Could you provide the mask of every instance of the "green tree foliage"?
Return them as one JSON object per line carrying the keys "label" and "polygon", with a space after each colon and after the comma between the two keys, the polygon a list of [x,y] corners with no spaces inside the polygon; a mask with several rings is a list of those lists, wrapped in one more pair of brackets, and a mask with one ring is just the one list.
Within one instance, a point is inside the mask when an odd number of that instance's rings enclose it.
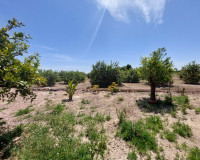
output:
{"label": "green tree foliage", "polygon": [[84,72],[74,71],[62,71],[58,73],[60,74],[59,75],[61,80],[64,81],[65,84],[68,84],[72,79],[74,83],[80,83],[85,81],[86,75]]}
{"label": "green tree foliage", "polygon": [[131,69],[121,70],[120,73],[120,77],[122,78],[122,82],[127,83],[138,83],[139,82],[139,78],[138,71],[135,69],[129,68]]}
{"label": "green tree foliage", "polygon": [[142,65],[140,69],[141,74],[144,79],[148,81],[148,82],[151,87],[151,95],[150,100],[156,100],[155,94],[156,88],[156,87],[161,85],[164,84],[171,83],[172,81],[172,74],[174,69],[173,68],[173,63],[171,62],[169,57],[168,56],[165,60],[164,57],[167,55],[166,50],[165,48],[160,48],[156,51],[154,51],[151,55],[150,53],[150,57],[145,57],[141,59],[141,63]]}
{"label": "green tree foliage", "polygon": [[187,65],[183,67],[182,68],[180,74],[180,78],[182,78],[183,79],[185,83],[193,84],[197,84],[200,80],[200,64],[198,64],[194,61],[192,62]]}
{"label": "green tree foliage", "polygon": [[39,72],[41,76],[45,77],[47,81],[47,83],[42,85],[45,86],[50,86],[50,87],[55,85],[56,81],[58,81],[59,77],[59,76],[58,72],[55,72],[51,70],[40,70]]}
{"label": "green tree foliage", "polygon": [[[15,28],[19,28],[23,26],[24,26],[22,22],[18,22],[14,17],[13,19],[8,21],[8,24],[0,29],[0,99],[4,99],[7,98],[7,100],[11,100],[15,99],[18,94],[25,98],[33,100],[36,96],[31,90],[31,85],[36,84],[40,85],[40,84],[45,82],[45,79],[38,74],[39,60],[39,54],[37,53],[28,57],[25,58],[23,62],[18,59],[19,56],[23,56],[24,54],[28,53],[28,49],[29,47],[26,43],[30,39],[30,35],[26,35],[22,32],[13,32],[12,30]],[[14,33],[11,37],[10,33]]]}
{"label": "green tree foliage", "polygon": [[125,70],[123,71],[127,70],[132,69],[132,66],[129,64],[127,64],[127,65],[120,68],[120,70]]}
{"label": "green tree foliage", "polygon": [[114,82],[119,83],[117,84],[121,85],[120,71],[119,69],[118,62],[112,62],[110,63],[112,64],[108,65],[103,61],[99,61],[94,65],[92,66],[92,70],[90,74],[90,77],[91,81],[90,81],[92,85],[98,85],[102,88],[106,88]]}

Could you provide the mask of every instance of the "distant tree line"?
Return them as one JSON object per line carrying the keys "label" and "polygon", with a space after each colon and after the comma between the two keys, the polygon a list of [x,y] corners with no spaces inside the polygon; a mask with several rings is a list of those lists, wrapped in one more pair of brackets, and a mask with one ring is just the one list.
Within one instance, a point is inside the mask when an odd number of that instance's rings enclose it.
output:
{"label": "distant tree line", "polygon": [[39,70],[39,74],[43,77],[46,78],[47,82],[46,84],[41,84],[44,86],[53,86],[57,83],[55,82],[65,82],[63,83],[68,84],[72,79],[73,81],[73,83],[77,83],[84,82],[86,77],[86,74],[84,72],[74,71],[61,71],[45,70]]}

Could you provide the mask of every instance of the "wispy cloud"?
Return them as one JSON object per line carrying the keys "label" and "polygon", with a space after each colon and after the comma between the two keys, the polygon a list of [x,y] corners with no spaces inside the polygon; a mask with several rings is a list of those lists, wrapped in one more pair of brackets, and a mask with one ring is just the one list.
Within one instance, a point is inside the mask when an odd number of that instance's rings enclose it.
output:
{"label": "wispy cloud", "polygon": [[98,6],[99,7],[106,9],[107,9],[114,18],[120,21],[129,22],[129,17],[128,13],[131,12],[138,14],[145,18],[146,23],[153,22],[160,24],[163,22],[163,14],[166,4],[167,0],[93,0]]}
{"label": "wispy cloud", "polygon": [[57,49],[53,48],[48,46],[40,45],[31,44],[31,46],[38,48],[39,48],[52,51],[57,51]]}

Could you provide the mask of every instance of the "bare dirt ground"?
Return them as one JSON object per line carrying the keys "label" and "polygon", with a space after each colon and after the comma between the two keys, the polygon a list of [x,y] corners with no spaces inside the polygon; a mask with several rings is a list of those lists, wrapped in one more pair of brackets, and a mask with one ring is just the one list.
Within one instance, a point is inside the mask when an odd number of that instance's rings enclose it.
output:
{"label": "bare dirt ground", "polygon": [[[152,112],[146,112],[138,106],[136,101],[142,98],[149,98],[149,86],[143,82],[136,84],[125,84],[119,89],[124,89],[123,92],[119,92],[113,95],[105,96],[110,92],[106,91],[101,91],[98,93],[94,93],[89,90],[90,86],[89,79],[84,83],[80,83],[74,96],[72,102],[65,102],[66,106],[72,111],[76,114],[83,113],[88,114],[92,113],[93,114],[97,113],[110,114],[112,120],[105,122],[104,126],[106,130],[106,135],[108,136],[108,140],[107,144],[108,148],[105,154],[105,159],[110,160],[123,160],[127,159],[127,155],[133,150],[128,143],[121,139],[115,136],[118,126],[118,120],[116,112],[116,109],[126,109],[127,114],[127,118],[132,121],[135,121],[141,118],[144,118],[149,115],[155,115],[156,113]],[[33,104],[34,111],[30,114],[35,114],[39,110],[44,107],[47,100],[52,100],[54,104],[60,103],[68,98],[65,91],[65,84],[57,83],[55,87],[48,88],[48,87],[40,89],[37,88],[33,91],[37,94],[37,98],[32,103],[29,101],[23,101],[22,97],[18,97],[15,101],[10,103],[4,102],[0,102],[0,109],[5,109],[0,111],[0,117],[7,123],[3,126],[11,129],[21,123],[26,123],[31,122],[29,118],[25,118],[16,117],[15,114],[19,109],[24,109],[28,106]],[[161,139],[160,136],[157,136],[158,144],[163,147],[165,156],[165,158],[170,160],[175,158],[177,152],[180,155],[186,156],[188,154],[178,147],[185,142],[190,147],[196,146],[200,148],[200,115],[196,114],[194,109],[187,109],[187,114],[183,115],[179,110],[178,113],[178,118],[174,118],[168,113],[157,113],[165,123],[166,127],[170,129],[173,122],[175,122],[179,119],[190,126],[193,134],[191,138],[183,138],[178,135],[178,140],[177,144],[170,142],[165,139]],[[186,89],[186,92],[189,97],[191,105],[197,108],[200,108],[200,85],[193,85],[185,84],[180,80],[176,77],[174,77],[174,83],[171,89],[173,95],[180,95],[180,91],[184,88]],[[162,95],[166,95],[167,88],[158,88],[158,97],[162,97]],[[82,99],[86,99],[90,101],[90,104],[84,104],[84,108],[81,102]],[[123,102],[118,101],[119,96],[124,98]],[[92,106],[95,106],[95,108],[92,112]],[[138,159],[144,159],[138,155]],[[52,89],[56,91],[47,91]],[[128,92],[128,90],[132,90],[132,92]],[[154,157],[154,153],[152,153],[152,157]],[[124,92],[127,88],[127,92]]]}

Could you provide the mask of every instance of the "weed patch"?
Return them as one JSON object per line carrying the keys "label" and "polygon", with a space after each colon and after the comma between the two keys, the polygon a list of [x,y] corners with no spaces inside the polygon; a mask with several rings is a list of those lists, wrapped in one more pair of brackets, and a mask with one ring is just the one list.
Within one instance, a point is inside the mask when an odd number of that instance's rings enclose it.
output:
{"label": "weed patch", "polygon": [[195,111],[196,114],[200,114],[200,108],[196,108]]}
{"label": "weed patch", "polygon": [[175,133],[168,130],[166,130],[162,133],[164,133],[166,139],[170,142],[176,142],[177,141],[177,137]]}
{"label": "weed patch", "polygon": [[180,121],[176,122],[175,122],[172,127],[174,132],[175,133],[176,133],[183,137],[191,137],[192,136],[192,132],[190,127],[189,126],[185,124],[180,122]]}
{"label": "weed patch", "polygon": [[200,158],[200,149],[196,147],[194,148],[192,148],[189,153],[187,160],[199,160]]}
{"label": "weed patch", "polygon": [[130,142],[135,145],[140,153],[145,153],[150,150],[154,151],[155,153],[158,149],[158,146],[156,140],[156,139],[148,130],[145,124],[142,120],[136,121],[138,122],[133,123],[130,121],[123,121],[120,126],[120,130],[117,134],[121,137],[126,141]]}
{"label": "weed patch", "polygon": [[133,152],[129,153],[127,159],[130,160],[137,160],[137,156],[135,152],[136,151],[131,151]]}
{"label": "weed patch", "polygon": [[90,104],[90,101],[86,99],[82,99],[81,103],[84,104]]}
{"label": "weed patch", "polygon": [[21,109],[17,112],[16,112],[15,116],[19,116],[24,115],[29,113],[34,109],[30,109],[30,107],[28,107],[24,109]]}

